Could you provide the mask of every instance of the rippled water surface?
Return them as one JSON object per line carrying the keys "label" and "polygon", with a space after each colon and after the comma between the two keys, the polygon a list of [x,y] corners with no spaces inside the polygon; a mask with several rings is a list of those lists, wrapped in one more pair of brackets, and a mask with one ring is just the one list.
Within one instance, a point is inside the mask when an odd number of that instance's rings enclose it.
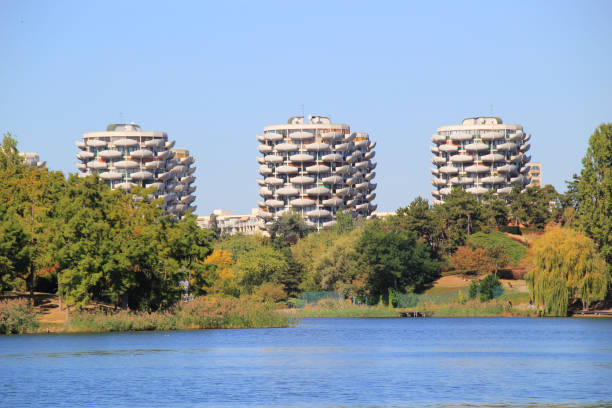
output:
{"label": "rippled water surface", "polygon": [[536,406],[559,405],[612,406],[612,320],[488,318],[422,319],[303,319],[297,327],[284,329],[226,330],[80,335],[45,335],[0,337],[0,406],[103,407],[239,407],[243,406],[290,407],[487,405]]}

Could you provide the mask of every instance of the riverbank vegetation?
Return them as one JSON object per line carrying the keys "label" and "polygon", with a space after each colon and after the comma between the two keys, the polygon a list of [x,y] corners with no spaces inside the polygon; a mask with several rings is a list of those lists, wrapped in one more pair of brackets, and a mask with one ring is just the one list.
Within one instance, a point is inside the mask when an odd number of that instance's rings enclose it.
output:
{"label": "riverbank vegetation", "polygon": [[[582,309],[605,304],[611,279],[612,192],[612,126],[603,124],[592,136],[581,174],[575,175],[565,194],[558,194],[552,186],[516,188],[507,196],[484,195],[478,200],[460,188],[454,188],[443,204],[433,206],[421,197],[384,219],[356,219],[339,209],[335,226],[315,233],[298,214],[289,212],[270,226],[269,236],[221,236],[219,228],[200,229],[191,213],[180,220],[163,214],[160,201],[153,199],[152,190],[136,187],[131,191],[111,190],[95,175],[85,178],[22,165],[14,138],[6,135],[0,153],[0,291],[52,292],[60,298],[60,308],[72,308],[72,327],[76,330],[134,330],[164,328],[251,327],[286,325],[290,314],[274,311],[297,303],[302,294],[312,292],[333,292],[340,300],[297,311],[300,316],[320,315],[381,316],[409,308],[431,309],[435,315],[478,315],[523,313],[521,307],[545,315],[564,316],[572,306]],[[467,280],[483,279],[449,297],[445,303],[428,302],[441,277],[457,275]],[[521,279],[528,271],[529,295],[521,294],[520,305],[503,296],[515,296],[509,287],[500,292],[499,278]],[[106,313],[92,314],[83,310],[93,303],[105,304]]]}

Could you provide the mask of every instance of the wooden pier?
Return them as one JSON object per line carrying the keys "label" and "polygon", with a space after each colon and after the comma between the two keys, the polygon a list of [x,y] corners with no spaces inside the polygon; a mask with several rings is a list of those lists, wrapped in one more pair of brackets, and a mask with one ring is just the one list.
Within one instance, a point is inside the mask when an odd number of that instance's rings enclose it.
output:
{"label": "wooden pier", "polygon": [[430,317],[434,314],[433,313],[428,311],[404,311],[400,312],[400,317],[409,317],[413,318],[422,317]]}

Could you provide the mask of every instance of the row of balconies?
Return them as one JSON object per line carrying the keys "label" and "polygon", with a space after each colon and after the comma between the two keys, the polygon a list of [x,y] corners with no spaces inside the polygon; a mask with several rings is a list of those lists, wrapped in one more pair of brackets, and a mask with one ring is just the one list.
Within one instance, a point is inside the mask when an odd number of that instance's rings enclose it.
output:
{"label": "row of balconies", "polygon": [[[290,185],[286,185],[273,191],[266,186],[262,187],[258,191],[259,195],[263,197],[270,197],[274,195],[290,197],[299,195],[304,193],[313,196],[327,196],[333,194],[332,189],[324,186],[318,186],[306,189],[302,188],[299,189]],[[366,191],[370,192],[376,189],[377,184],[366,181],[355,185],[352,187],[346,187],[336,190],[336,195],[342,197],[355,195],[355,190],[360,191]]]}
{"label": "row of balconies", "polygon": [[474,140],[492,141],[501,140],[505,140],[513,142],[518,142],[520,141],[524,143],[530,139],[531,135],[529,134],[525,136],[522,130],[518,130],[508,134],[504,131],[490,131],[481,133],[479,137],[471,132],[463,133],[458,133],[452,134],[447,137],[446,135],[434,134],[430,137],[431,141],[439,145],[446,142],[448,140],[455,142],[464,142]]}
{"label": "row of balconies", "polygon": [[86,149],[88,147],[93,147],[97,148],[102,147],[136,147],[136,146],[152,148],[162,148],[169,149],[174,147],[175,141],[166,141],[163,139],[156,139],[141,141],[135,139],[123,138],[111,141],[107,141],[99,139],[92,139],[94,138],[84,141],[76,140],[75,145],[82,150]]}

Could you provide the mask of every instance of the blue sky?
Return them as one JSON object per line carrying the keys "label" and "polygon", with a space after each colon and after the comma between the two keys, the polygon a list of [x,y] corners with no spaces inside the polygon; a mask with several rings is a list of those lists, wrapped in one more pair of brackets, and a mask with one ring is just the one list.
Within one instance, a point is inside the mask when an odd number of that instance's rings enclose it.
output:
{"label": "blue sky", "polygon": [[0,131],[16,134],[21,151],[38,151],[51,169],[76,173],[75,141],[88,131],[104,130],[107,124],[122,121],[139,123],[144,130],[163,130],[196,157],[198,214],[207,214],[217,207],[245,213],[258,202],[256,133],[261,133],[265,124],[284,123],[288,117],[301,113],[331,115],[333,122],[348,123],[354,131],[367,131],[377,143],[377,202],[380,211],[394,211],[420,195],[431,199],[429,137],[440,126],[460,123],[463,118],[494,113],[508,123],[521,123],[532,136],[531,160],[543,162],[543,181],[565,191],[565,181],[580,169],[590,134],[600,123],[612,121],[612,1],[479,1],[453,2],[318,1],[302,2],[228,1],[215,3],[179,1],[1,1],[0,6]]}

